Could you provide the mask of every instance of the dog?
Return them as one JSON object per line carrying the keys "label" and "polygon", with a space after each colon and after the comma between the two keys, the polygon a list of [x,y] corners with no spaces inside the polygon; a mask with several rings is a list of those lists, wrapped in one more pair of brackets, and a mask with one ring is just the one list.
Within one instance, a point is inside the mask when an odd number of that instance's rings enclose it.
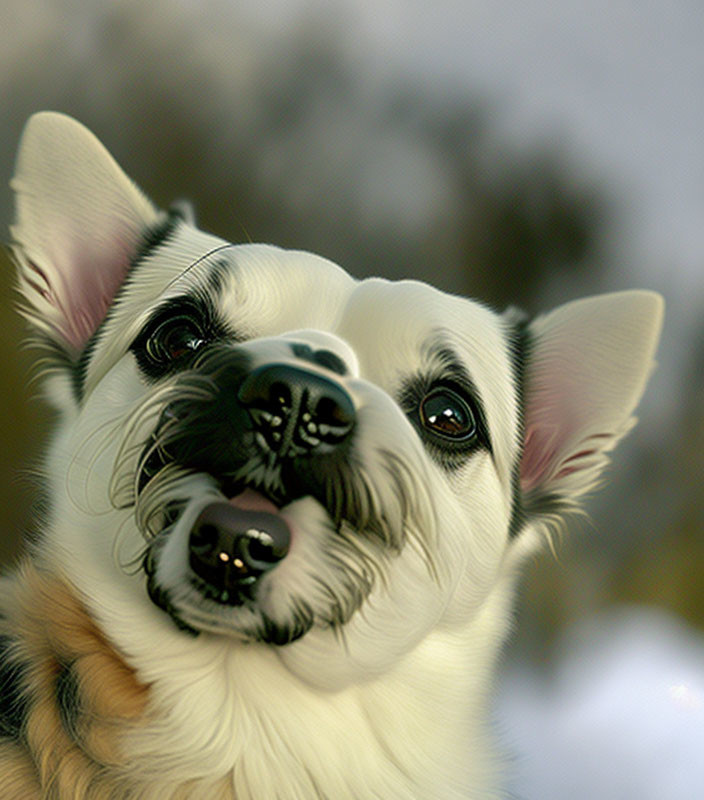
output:
{"label": "dog", "polygon": [[627,291],[572,301],[531,320],[512,308],[503,313],[414,281],[356,280],[324,257],[257,244],[234,244],[198,229],[186,206],[162,212],[134,185],[91,132],[67,116],[45,111],[28,120],[12,180],[17,211],[11,233],[24,314],[43,353],[43,385],[59,419],[40,476],[48,500],[26,558],[0,582],[0,784],[4,800],[196,799],[219,800],[444,800],[500,797],[504,767],[488,721],[494,665],[510,626],[515,581],[521,563],[548,539],[596,485],[616,443],[627,433],[652,368],[663,313],[661,297],[648,291]]}

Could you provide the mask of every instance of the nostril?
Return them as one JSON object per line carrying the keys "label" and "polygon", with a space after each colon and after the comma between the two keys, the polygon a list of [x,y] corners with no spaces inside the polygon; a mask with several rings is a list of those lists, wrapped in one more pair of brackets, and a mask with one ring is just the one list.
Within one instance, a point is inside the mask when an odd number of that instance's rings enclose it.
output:
{"label": "nostril", "polygon": [[210,550],[216,549],[219,537],[218,529],[214,523],[203,522],[195,525],[191,537],[191,542],[193,546]]}
{"label": "nostril", "polygon": [[247,532],[247,538],[242,543],[247,552],[249,562],[256,562],[268,564],[274,564],[281,560],[286,554],[286,548],[277,545],[273,538],[267,533],[263,531],[257,531],[252,529]]}
{"label": "nostril", "polygon": [[281,458],[327,452],[343,443],[353,430],[356,413],[353,399],[339,382],[327,376],[294,365],[273,363],[261,366],[250,373],[238,390],[238,400],[247,411],[258,435],[258,445]]}
{"label": "nostril", "polygon": [[342,358],[332,351],[325,349],[319,349],[314,351],[310,345],[300,342],[295,342],[291,344],[291,349],[294,355],[301,360],[316,364],[325,368],[339,375],[344,376],[348,374],[347,366]]}
{"label": "nostril", "polygon": [[292,402],[292,396],[291,389],[285,381],[277,378],[277,374],[272,368],[260,368],[251,373],[238,390],[238,400],[244,407],[255,406],[270,410],[274,408],[281,408],[290,406]]}
{"label": "nostril", "polygon": [[313,355],[314,362],[322,366],[339,375],[344,376],[348,374],[347,366],[343,360],[336,354],[327,350],[317,350]]}
{"label": "nostril", "polygon": [[292,405],[292,397],[290,388],[285,384],[281,382],[276,382],[269,388],[269,401],[275,409],[286,411]]}
{"label": "nostril", "polygon": [[334,398],[330,396],[322,396],[318,401],[315,408],[315,418],[318,423],[336,426],[349,426],[354,422],[355,412],[354,408],[351,402],[347,401],[347,396],[340,392],[339,397]]}

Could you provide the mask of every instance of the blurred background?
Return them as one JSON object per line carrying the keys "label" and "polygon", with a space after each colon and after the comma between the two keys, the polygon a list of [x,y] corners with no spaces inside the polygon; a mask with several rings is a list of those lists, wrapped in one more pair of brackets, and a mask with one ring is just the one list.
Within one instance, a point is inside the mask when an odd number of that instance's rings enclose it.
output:
{"label": "blurred background", "polygon": [[[517,611],[519,625],[503,659],[495,716],[509,757],[513,795],[527,800],[674,799],[704,796],[704,250],[704,7],[699,0],[561,0],[388,0],[274,0],[246,5],[229,0],[92,0],[0,0],[0,184],[7,186],[23,121],[37,109],[57,109],[76,116],[95,132],[131,176],[162,206],[186,196],[195,202],[201,226],[232,240],[264,241],[322,253],[358,276],[417,277],[502,307],[515,303],[533,314],[579,295],[635,287],[656,289],[668,304],[659,364],[639,413],[641,422],[616,454],[606,489],[588,503],[590,521],[574,526],[555,548],[528,564]],[[0,565],[13,562],[35,497],[26,473],[42,451],[49,416],[29,384],[32,354],[18,348],[24,328],[14,309],[12,269],[6,253],[0,253],[0,334],[4,342],[0,391]],[[8,188],[0,192],[0,220],[4,242],[13,212]]]}

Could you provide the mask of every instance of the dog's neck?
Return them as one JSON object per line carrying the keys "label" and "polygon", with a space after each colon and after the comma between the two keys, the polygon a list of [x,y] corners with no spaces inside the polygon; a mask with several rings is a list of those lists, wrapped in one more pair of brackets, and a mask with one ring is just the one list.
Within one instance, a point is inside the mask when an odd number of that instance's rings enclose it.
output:
{"label": "dog's neck", "polygon": [[[381,679],[375,679],[322,695],[281,666],[280,655],[275,649],[202,636],[195,640],[182,639],[184,671],[153,668],[149,683],[140,680],[113,643],[107,641],[69,584],[27,562],[12,581],[4,584],[2,627],[20,634],[17,654],[23,665],[22,685],[28,699],[25,711],[25,750],[14,748],[0,755],[0,768],[21,788],[18,797],[32,797],[37,791],[29,764],[39,763],[44,781],[51,775],[62,796],[82,797],[84,784],[92,787],[85,797],[107,797],[128,764],[136,798],[157,788],[166,797],[247,798],[253,786],[266,797],[295,785],[310,796],[382,796],[389,799],[431,795],[434,776],[442,776],[445,797],[466,798],[466,786],[489,786],[496,766],[485,728],[489,682],[495,656],[505,632],[495,621],[508,618],[509,582],[498,586],[465,631],[441,625]],[[203,742],[189,738],[195,720],[212,734]],[[353,753],[359,767],[354,771],[335,769]],[[282,703],[297,713],[280,715]]]}
{"label": "dog's neck", "polygon": [[[248,797],[255,787],[259,797],[298,795],[305,797],[381,797],[400,800],[410,797],[435,797],[441,785],[443,798],[467,799],[468,787],[482,787],[482,798],[492,798],[500,766],[488,728],[489,701],[494,662],[508,624],[511,593],[508,580],[494,589],[483,609],[462,628],[442,624],[384,675],[350,684],[346,688],[322,693],[281,665],[283,652],[267,646],[233,644],[207,636],[184,645],[183,672],[167,671],[152,684],[153,698],[165,715],[130,734],[127,742],[132,766],[156,786],[180,776],[230,774],[236,797]],[[196,742],[183,733],[195,728],[210,731],[207,740]],[[324,660],[331,651],[330,642],[321,642],[318,659]],[[352,758],[356,768],[347,768]]]}

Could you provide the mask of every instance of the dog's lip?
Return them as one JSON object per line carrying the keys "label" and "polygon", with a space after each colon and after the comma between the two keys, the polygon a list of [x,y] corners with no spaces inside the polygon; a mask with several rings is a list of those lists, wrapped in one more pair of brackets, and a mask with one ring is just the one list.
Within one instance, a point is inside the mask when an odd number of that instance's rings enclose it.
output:
{"label": "dog's lip", "polygon": [[248,511],[257,511],[266,512],[278,515],[281,511],[280,507],[274,504],[269,498],[250,488],[247,488],[239,494],[228,498],[228,502],[237,508]]}
{"label": "dog's lip", "polygon": [[293,538],[295,535],[295,525],[293,521],[287,513],[285,508],[276,504],[275,502],[265,495],[249,487],[234,495],[227,497],[227,502],[234,507],[244,511],[261,512],[271,514],[281,519],[287,526]]}

